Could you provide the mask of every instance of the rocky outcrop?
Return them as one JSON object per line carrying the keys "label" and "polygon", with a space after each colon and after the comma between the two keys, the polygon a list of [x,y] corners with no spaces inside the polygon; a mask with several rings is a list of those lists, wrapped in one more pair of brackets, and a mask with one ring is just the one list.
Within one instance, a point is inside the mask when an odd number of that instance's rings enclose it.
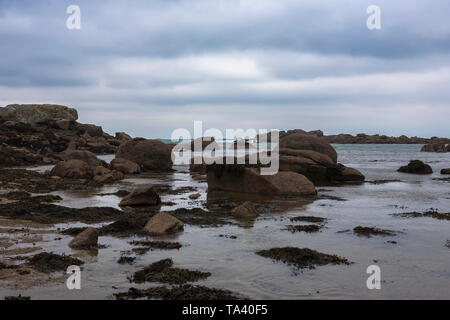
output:
{"label": "rocky outcrop", "polygon": [[141,166],[142,170],[171,170],[172,167],[171,150],[170,146],[160,141],[141,138],[135,138],[121,144],[116,154],[116,158],[124,158],[132,161]]}
{"label": "rocky outcrop", "polygon": [[31,124],[52,121],[60,121],[64,120],[69,121],[74,121],[78,119],[78,115],[76,110],[65,106],[48,104],[14,104],[1,108],[0,109],[0,120],[9,121],[13,121]]}
{"label": "rocky outcrop", "polygon": [[[55,163],[60,160],[70,160],[66,153],[76,150],[79,151],[88,151],[99,154],[115,153],[122,141],[104,132],[100,126],[76,123],[75,117],[68,119],[58,119],[64,116],[64,112],[47,112],[49,110],[36,107],[30,110],[37,110],[44,109],[45,117],[40,115],[38,110],[34,118],[27,113],[23,114],[18,112],[17,117],[10,116],[0,117],[0,143],[8,146],[12,148],[19,148],[24,150],[24,158],[28,159],[21,162],[19,155],[16,162],[7,159],[7,156],[0,164],[4,166],[11,166],[36,164]],[[9,111],[5,113],[4,108],[0,108],[4,115],[13,114]],[[34,154],[36,157],[31,157],[27,154]],[[6,121],[5,118],[15,119]],[[72,111],[68,111],[70,115]]]}
{"label": "rocky outcrop", "polygon": [[155,206],[160,204],[161,200],[159,196],[156,192],[152,187],[139,187],[134,189],[131,193],[124,197],[118,206]]}
{"label": "rocky outcrop", "polygon": [[259,214],[252,203],[248,201],[247,201],[233,209],[231,212],[233,216],[234,217],[238,219],[253,219],[259,216]]}
{"label": "rocky outcrop", "polygon": [[93,171],[86,162],[79,160],[69,160],[63,161],[58,162],[55,166],[50,172],[49,176],[57,176],[63,178],[88,179],[90,179],[93,175]]}
{"label": "rocky outcrop", "polygon": [[151,218],[146,225],[145,229],[149,234],[157,236],[179,232],[184,230],[184,224],[183,222],[167,213],[158,213]]}
{"label": "rocky outcrop", "polygon": [[449,174],[450,174],[450,168],[446,168],[444,169],[443,169],[439,172],[444,175]]}
{"label": "rocky outcrop", "polygon": [[313,134],[295,133],[284,136],[280,141],[279,146],[279,169],[282,171],[291,171],[299,173],[305,176],[315,184],[322,184],[364,181],[365,177],[357,170],[337,163],[337,154],[334,148],[324,140]]}
{"label": "rocky outcrop", "polygon": [[439,153],[450,152],[450,144],[446,145],[445,143],[434,143],[425,145],[421,148],[421,152],[435,152]]}
{"label": "rocky outcrop", "polygon": [[315,195],[316,191],[314,185],[304,176],[295,172],[281,171],[274,175],[261,175],[258,168],[249,168],[242,165],[222,165],[214,164],[207,167],[207,171],[208,191],[213,190],[219,190],[242,193],[248,193],[279,196],[289,195],[296,196],[306,196]]}
{"label": "rocky outcrop", "polygon": [[432,168],[427,164],[426,164],[419,160],[411,160],[408,165],[400,167],[400,168],[396,171],[404,173],[419,174],[429,174],[433,173]]}
{"label": "rocky outcrop", "polygon": [[140,166],[132,161],[122,158],[116,158],[111,161],[111,168],[112,168],[125,174],[137,174],[141,172]]}
{"label": "rocky outcrop", "polygon": [[68,246],[74,249],[96,249],[98,246],[98,230],[95,228],[91,227],[87,228],[72,239]]}

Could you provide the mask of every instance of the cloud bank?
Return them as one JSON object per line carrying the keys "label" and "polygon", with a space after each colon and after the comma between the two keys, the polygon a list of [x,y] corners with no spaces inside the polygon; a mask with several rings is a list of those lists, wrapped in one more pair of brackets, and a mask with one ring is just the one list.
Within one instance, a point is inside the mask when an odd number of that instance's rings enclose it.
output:
{"label": "cloud bank", "polygon": [[[302,128],[307,130],[322,129],[328,134],[365,132],[397,135],[450,136],[448,121],[450,114],[450,22],[446,14],[450,11],[450,3],[445,0],[427,2],[416,0],[407,2],[381,0],[376,3],[381,9],[382,30],[368,30],[366,25],[368,1],[326,0],[230,0],[78,1],[17,1],[1,0],[0,8],[0,106],[12,103],[55,103],[73,106],[79,110],[80,121],[101,124],[107,132],[126,131],[136,136],[169,137],[173,129],[181,127],[191,129],[195,120],[204,120],[204,127],[229,128]],[[82,30],[67,30],[66,25],[66,9],[72,3],[81,7]]]}

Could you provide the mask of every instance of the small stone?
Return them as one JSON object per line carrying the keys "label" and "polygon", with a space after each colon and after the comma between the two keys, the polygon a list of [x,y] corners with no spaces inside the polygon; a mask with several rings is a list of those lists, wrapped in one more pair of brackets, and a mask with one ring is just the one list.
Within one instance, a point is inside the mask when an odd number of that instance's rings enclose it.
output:
{"label": "small stone", "polygon": [[196,193],[194,194],[189,195],[189,199],[193,199],[191,200],[197,199],[202,196],[201,195],[200,193]]}
{"label": "small stone", "polygon": [[184,223],[178,219],[166,213],[158,213],[151,218],[146,225],[144,229],[153,235],[161,235],[179,232],[179,231],[183,231],[184,227]]}
{"label": "small stone", "polygon": [[97,248],[98,244],[98,230],[94,228],[90,227],[89,227],[76,236],[69,244],[69,248],[70,247],[74,249],[90,249]]}
{"label": "small stone", "polygon": [[246,219],[252,219],[258,217],[259,215],[258,213],[251,202],[248,201],[233,209],[231,213],[235,218]]}

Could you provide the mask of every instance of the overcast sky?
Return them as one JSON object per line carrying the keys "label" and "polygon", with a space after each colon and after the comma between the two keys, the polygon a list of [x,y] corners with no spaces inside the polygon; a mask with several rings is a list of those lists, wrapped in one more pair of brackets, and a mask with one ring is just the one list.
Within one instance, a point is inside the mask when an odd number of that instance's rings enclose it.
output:
{"label": "overcast sky", "polygon": [[[385,0],[358,1],[336,0],[149,0],[136,1],[74,0],[68,1],[0,0],[0,106],[15,103],[57,103],[77,108],[80,122],[101,124],[106,132],[125,131],[135,136],[169,137],[175,128],[192,129],[194,120],[203,120],[205,128],[323,129],[326,134],[367,132],[393,135],[450,136],[450,1]],[[71,3],[81,7],[81,30],[66,29],[67,8]],[[381,30],[368,30],[366,8],[374,3],[381,8]]]}

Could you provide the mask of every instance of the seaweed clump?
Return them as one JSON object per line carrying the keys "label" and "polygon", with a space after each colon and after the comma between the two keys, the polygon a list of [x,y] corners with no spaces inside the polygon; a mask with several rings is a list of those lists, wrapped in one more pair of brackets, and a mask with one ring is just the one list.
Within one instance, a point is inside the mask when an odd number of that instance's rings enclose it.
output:
{"label": "seaweed clump", "polygon": [[440,220],[450,220],[450,212],[445,213],[441,213],[439,212],[435,209],[432,208],[422,213],[418,212],[395,213],[391,215],[393,216],[403,217],[407,218],[428,217],[429,217]]}
{"label": "seaweed clump", "polygon": [[121,256],[118,261],[119,264],[129,264],[129,265],[133,264],[136,258],[137,257]]}
{"label": "seaweed clump", "polygon": [[204,287],[206,286],[196,286],[187,284],[185,285],[178,286],[170,288],[163,286],[146,289],[131,288],[126,292],[113,294],[118,300],[135,299],[141,298],[171,300],[232,300],[243,299],[239,295],[228,290]]}
{"label": "seaweed clump", "polygon": [[320,231],[323,227],[324,226],[313,224],[309,224],[311,225],[287,225],[285,230],[287,230],[291,232],[291,233],[300,232],[312,233]]}
{"label": "seaweed clump", "polygon": [[308,268],[309,269],[315,269],[315,266],[320,266],[330,264],[335,264],[333,265],[342,264],[349,265],[350,263],[347,259],[334,255],[325,254],[308,248],[283,247],[281,248],[274,248],[267,250],[256,251],[256,254],[268,258],[288,264],[300,269]]}
{"label": "seaweed clump", "polygon": [[42,272],[66,271],[69,266],[74,265],[81,265],[85,263],[77,258],[69,257],[71,256],[53,254],[53,253],[42,252],[33,256],[33,257],[29,258],[27,264],[31,266],[35,269]]}
{"label": "seaweed clump", "polygon": [[4,300],[31,300],[31,297],[29,296],[23,296],[20,294],[17,296],[6,296],[5,295]]}
{"label": "seaweed clump", "polygon": [[364,236],[369,238],[372,236],[395,236],[397,233],[393,231],[371,227],[366,227],[358,226],[353,229],[353,232],[359,236]]}
{"label": "seaweed clump", "polygon": [[290,218],[290,221],[293,222],[303,222],[318,223],[322,223],[326,222],[327,219],[326,218],[310,216],[296,216],[298,217],[294,217]]}
{"label": "seaweed clump", "polygon": [[212,274],[208,272],[203,272],[195,270],[194,271],[186,269],[172,267],[173,263],[172,259],[168,258],[156,262],[141,270],[134,273],[133,277],[130,278],[130,281],[137,283],[150,282],[159,282],[173,284],[183,284],[187,282],[194,282],[208,277]]}
{"label": "seaweed clump", "polygon": [[179,249],[183,246],[178,242],[160,241],[131,241],[130,244],[134,245],[138,245],[141,247],[133,248],[132,251],[138,254],[144,254],[149,251],[152,250],[156,249],[163,250],[168,250]]}

